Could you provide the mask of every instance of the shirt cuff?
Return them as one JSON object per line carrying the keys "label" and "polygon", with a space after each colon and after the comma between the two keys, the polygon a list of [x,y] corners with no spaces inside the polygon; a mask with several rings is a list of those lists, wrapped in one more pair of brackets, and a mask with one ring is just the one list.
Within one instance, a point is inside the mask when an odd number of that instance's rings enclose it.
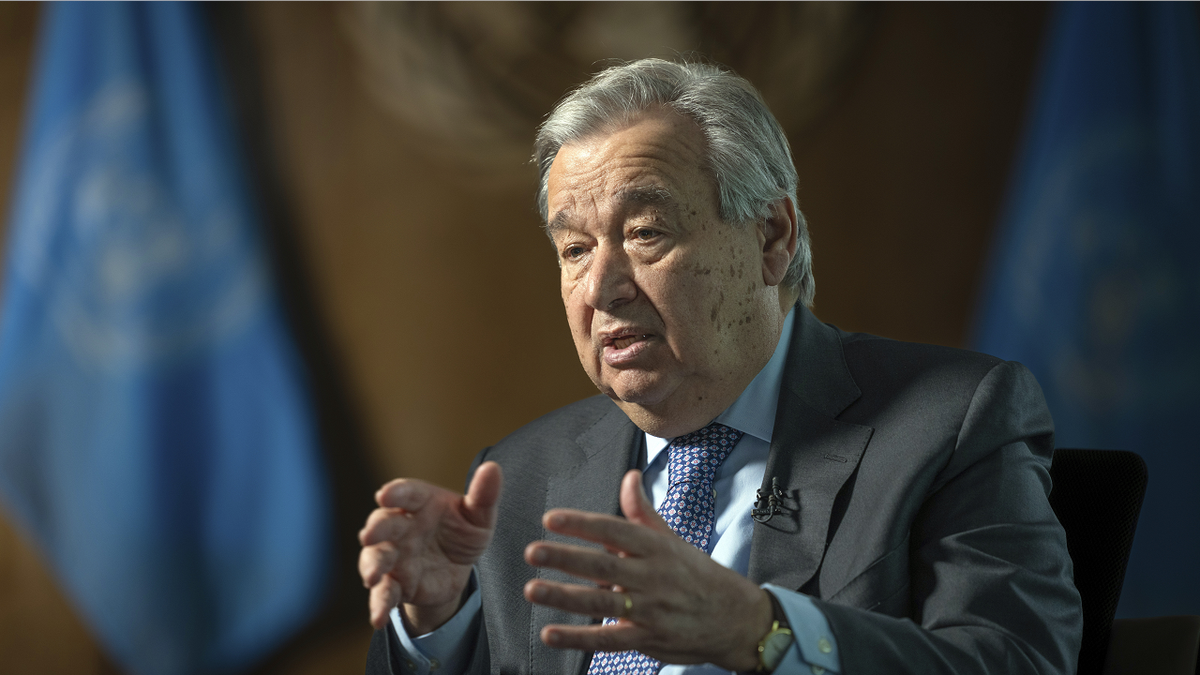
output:
{"label": "shirt cuff", "polygon": [[775,671],[775,675],[785,675],[810,672],[816,675],[840,673],[840,658],[837,644],[826,617],[809,596],[771,584],[763,584],[762,588],[774,595],[782,608],[794,637],[794,641]]}
{"label": "shirt cuff", "polygon": [[408,634],[398,608],[392,608],[390,618],[403,650],[402,671],[405,675],[428,675],[432,673],[439,675],[452,675],[464,672],[468,665],[466,659],[471,653],[471,643],[477,635],[481,606],[480,593],[475,573],[473,569],[467,587],[470,595],[458,612],[446,623],[432,632],[414,638]]}

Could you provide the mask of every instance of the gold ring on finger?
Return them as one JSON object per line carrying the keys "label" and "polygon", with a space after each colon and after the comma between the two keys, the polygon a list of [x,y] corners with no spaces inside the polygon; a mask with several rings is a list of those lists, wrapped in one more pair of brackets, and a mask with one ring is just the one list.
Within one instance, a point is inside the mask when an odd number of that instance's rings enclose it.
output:
{"label": "gold ring on finger", "polygon": [[633,602],[631,596],[627,593],[619,593],[619,595],[623,597],[624,603],[623,609],[620,615],[620,618],[628,618],[631,614],[633,607]]}

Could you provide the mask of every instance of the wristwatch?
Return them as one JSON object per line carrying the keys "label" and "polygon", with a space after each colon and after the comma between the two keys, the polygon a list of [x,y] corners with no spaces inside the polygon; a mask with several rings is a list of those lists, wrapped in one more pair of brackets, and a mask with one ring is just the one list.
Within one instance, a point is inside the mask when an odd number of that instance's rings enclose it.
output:
{"label": "wristwatch", "polygon": [[761,673],[770,673],[775,670],[794,641],[794,637],[781,606],[775,596],[768,591],[767,594],[772,604],[773,616],[773,623],[771,628],[758,643],[759,666],[754,672]]}

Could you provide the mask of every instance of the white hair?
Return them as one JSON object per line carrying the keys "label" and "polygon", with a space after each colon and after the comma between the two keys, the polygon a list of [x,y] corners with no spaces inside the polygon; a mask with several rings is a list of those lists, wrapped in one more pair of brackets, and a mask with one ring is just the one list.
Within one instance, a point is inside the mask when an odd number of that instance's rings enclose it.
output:
{"label": "white hair", "polygon": [[[560,146],[627,125],[649,109],[668,108],[696,122],[706,141],[707,168],[714,174],[718,193],[719,215],[727,223],[740,226],[769,217],[771,205],[788,196],[795,206],[797,177],[786,135],[752,84],[738,75],[709,64],[646,59],[608,68],[574,90],[557,105],[537,132],[533,159],[539,171],[538,207],[544,222],[548,219],[548,173]],[[812,274],[811,247],[806,221],[797,208],[795,213],[799,231],[797,249],[783,280],[783,285],[798,293],[800,301],[811,307],[816,286]]]}

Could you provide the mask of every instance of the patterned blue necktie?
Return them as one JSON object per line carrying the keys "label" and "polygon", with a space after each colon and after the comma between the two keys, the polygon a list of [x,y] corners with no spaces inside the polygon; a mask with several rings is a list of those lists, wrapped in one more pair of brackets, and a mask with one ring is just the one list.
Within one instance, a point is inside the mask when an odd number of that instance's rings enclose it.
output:
{"label": "patterned blue necktie", "polygon": [[[743,433],[715,422],[700,430],[674,439],[668,444],[669,460],[668,471],[669,485],[666,497],[658,511],[670,527],[682,538],[706,553],[710,553],[709,544],[715,525],[715,493],[713,485],[716,470],[724,461]],[[595,652],[587,675],[654,675],[663,666],[659,661],[636,651],[618,652]],[[616,619],[604,619],[605,624],[615,623]]]}

